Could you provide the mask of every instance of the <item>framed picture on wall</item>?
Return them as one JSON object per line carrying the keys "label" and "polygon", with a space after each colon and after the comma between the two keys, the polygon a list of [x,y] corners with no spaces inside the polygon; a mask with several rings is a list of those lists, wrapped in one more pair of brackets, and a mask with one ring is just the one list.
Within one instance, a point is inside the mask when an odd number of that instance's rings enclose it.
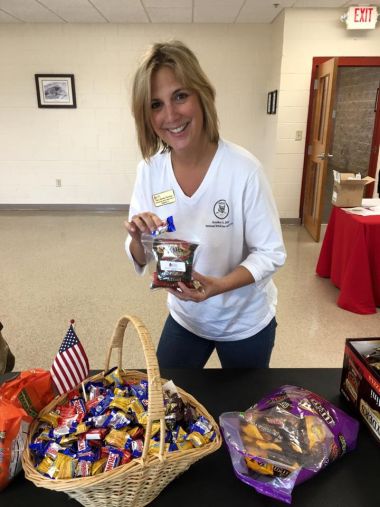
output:
{"label": "framed picture on wall", "polygon": [[267,114],[271,114],[271,108],[272,96],[272,92],[269,92],[267,96]]}
{"label": "framed picture on wall", "polygon": [[35,74],[35,78],[37,95],[38,107],[41,108],[77,108],[76,101],[74,74]]}
{"label": "framed picture on wall", "polygon": [[277,108],[277,90],[275,90],[270,92],[269,91],[267,98],[267,114],[276,114]]}
{"label": "framed picture on wall", "polygon": [[277,90],[273,90],[275,91],[272,91],[271,111],[272,114],[276,114],[277,108]]}

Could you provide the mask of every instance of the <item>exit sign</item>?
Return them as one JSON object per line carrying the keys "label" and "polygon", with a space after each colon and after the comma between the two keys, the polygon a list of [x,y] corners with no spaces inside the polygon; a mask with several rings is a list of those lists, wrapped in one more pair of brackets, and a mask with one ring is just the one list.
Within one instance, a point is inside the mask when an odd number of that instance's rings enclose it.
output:
{"label": "exit sign", "polygon": [[378,14],[376,6],[351,6],[348,10],[346,15],[342,18],[346,23],[347,29],[375,29],[378,17]]}

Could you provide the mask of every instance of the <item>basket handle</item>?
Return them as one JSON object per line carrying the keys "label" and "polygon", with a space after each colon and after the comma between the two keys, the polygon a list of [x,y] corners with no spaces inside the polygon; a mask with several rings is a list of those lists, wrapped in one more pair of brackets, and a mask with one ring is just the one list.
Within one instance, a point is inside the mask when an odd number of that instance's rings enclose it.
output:
{"label": "basket handle", "polygon": [[147,426],[145,434],[145,439],[142,457],[142,461],[145,461],[148,453],[152,430],[152,423],[155,421],[160,421],[160,444],[158,457],[162,462],[165,458],[165,436],[166,432],[164,403],[160,373],[156,353],[148,331],[140,319],[135,316],[125,315],[119,319],[112,335],[105,363],[105,372],[109,369],[110,360],[113,349],[117,349],[117,366],[122,369],[122,354],[124,335],[128,324],[131,323],[135,328],[137,332],[143,348],[147,368],[148,384],[148,409]]}

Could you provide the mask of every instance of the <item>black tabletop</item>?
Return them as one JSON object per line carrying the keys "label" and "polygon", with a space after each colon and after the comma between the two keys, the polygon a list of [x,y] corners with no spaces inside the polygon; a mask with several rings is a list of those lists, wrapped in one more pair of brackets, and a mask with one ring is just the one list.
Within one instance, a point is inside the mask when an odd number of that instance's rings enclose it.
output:
{"label": "black tabletop", "polygon": [[[298,385],[316,392],[347,412],[351,415],[355,415],[339,393],[341,369],[310,369],[226,370],[218,369],[192,370],[162,370],[161,372],[162,378],[171,379],[180,387],[196,398],[218,420],[220,414],[227,411],[244,410],[259,400],[262,396],[284,384]],[[371,507],[379,504],[380,460],[380,447],[365,427],[361,426],[359,434],[357,449],[333,463],[312,479],[296,487],[293,493],[293,506],[322,507]],[[189,470],[169,484],[157,498],[149,506],[154,507],[168,507],[189,506],[210,507],[220,506],[237,507],[263,507],[287,505],[261,495],[235,477],[229,455],[224,443],[222,448],[191,466]],[[38,488],[24,478],[22,472],[0,495],[1,506],[24,507],[29,504],[41,507],[73,507],[81,505],[63,493],[56,493],[43,488]]]}

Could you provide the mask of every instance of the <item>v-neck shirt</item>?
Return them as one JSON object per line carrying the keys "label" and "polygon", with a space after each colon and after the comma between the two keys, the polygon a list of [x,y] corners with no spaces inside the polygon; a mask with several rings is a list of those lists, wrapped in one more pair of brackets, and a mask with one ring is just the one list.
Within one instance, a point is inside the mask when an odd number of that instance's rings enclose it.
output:
{"label": "v-neck shirt", "polygon": [[196,203],[201,197],[204,192],[206,191],[208,183],[214,176],[218,165],[222,155],[222,149],[220,149],[220,144],[218,144],[218,147],[204,176],[200,184],[195,192],[190,196],[186,195],[179,184],[175,175],[171,157],[169,153],[167,155],[167,170],[169,171],[172,184],[174,191],[176,195],[180,195],[183,200],[187,199],[192,200],[192,203]]}
{"label": "v-neck shirt", "polygon": [[[173,318],[181,325],[198,336],[213,340],[228,341],[247,338],[261,331],[274,317],[277,298],[277,291],[271,278],[273,274],[284,262],[286,257],[278,215],[270,188],[259,161],[245,149],[221,139],[214,157],[199,187],[192,196],[187,196],[182,190],[175,177],[169,152],[157,154],[148,161],[142,161],[139,165],[129,213],[130,217],[144,211],[153,212],[164,220],[169,216],[173,216],[176,229],[173,237],[200,243],[195,253],[194,269],[204,276],[225,276],[241,264],[252,273],[255,283],[210,298],[200,303],[180,300],[168,293],[168,308]],[[127,255],[133,260],[129,250],[130,237],[126,242]],[[134,262],[136,271],[140,273],[145,272]]]}

